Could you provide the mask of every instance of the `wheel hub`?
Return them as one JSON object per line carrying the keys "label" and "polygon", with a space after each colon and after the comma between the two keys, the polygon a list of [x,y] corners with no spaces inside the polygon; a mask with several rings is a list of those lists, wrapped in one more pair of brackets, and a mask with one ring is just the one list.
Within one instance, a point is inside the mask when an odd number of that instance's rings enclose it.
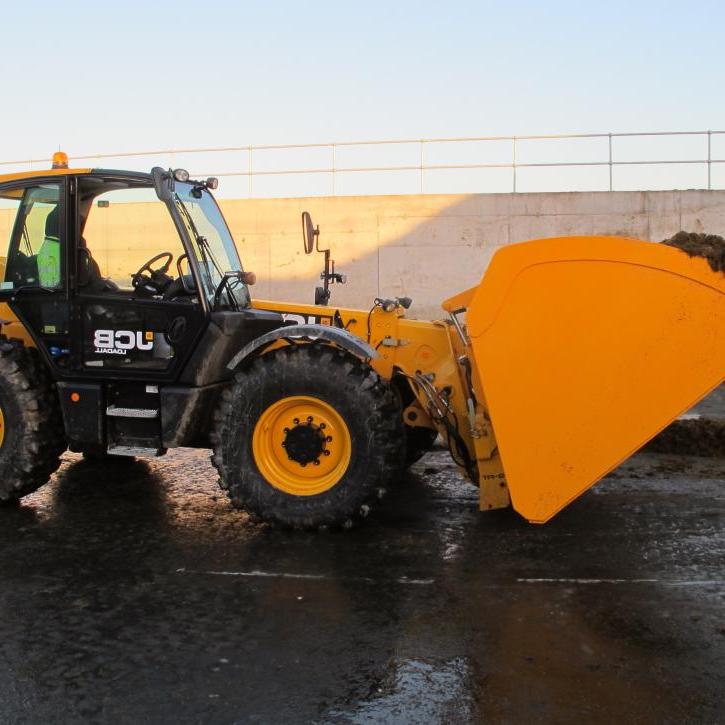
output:
{"label": "wheel hub", "polygon": [[305,424],[299,424],[290,429],[287,429],[285,439],[282,444],[290,460],[295,461],[303,466],[313,462],[319,465],[319,460],[325,449],[325,436],[322,430],[310,420]]}
{"label": "wheel hub", "polygon": [[0,448],[3,446],[5,438],[5,419],[3,410],[0,405]]}
{"label": "wheel hub", "polygon": [[252,436],[252,447],[256,466],[270,485],[292,495],[301,496],[317,495],[334,487],[344,475],[350,462],[352,453],[352,440],[345,420],[333,406],[322,400],[311,396],[290,396],[270,405],[259,417]]}

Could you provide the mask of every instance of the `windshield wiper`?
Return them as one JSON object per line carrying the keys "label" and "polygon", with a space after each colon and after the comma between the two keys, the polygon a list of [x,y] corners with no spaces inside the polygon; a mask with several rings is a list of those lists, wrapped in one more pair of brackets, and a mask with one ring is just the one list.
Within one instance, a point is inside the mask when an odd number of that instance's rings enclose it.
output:
{"label": "windshield wiper", "polygon": [[[215,290],[214,301],[214,310],[217,307],[220,301],[222,290],[226,287],[229,297],[229,302],[235,311],[239,311],[239,305],[230,283],[232,279],[236,279],[239,272],[233,274],[222,272],[209,243],[206,237],[199,235],[197,238],[197,243],[205,259],[205,264],[208,265],[210,260],[220,279],[220,281]],[[209,275],[210,286],[213,286],[213,284]]]}
{"label": "windshield wiper", "polygon": [[[202,256],[206,273],[206,277],[210,288],[215,287],[214,304],[214,309],[218,305],[221,294],[221,290],[226,286],[229,297],[229,301],[234,310],[239,311],[239,304],[233,292],[228,275],[222,271],[214,255],[210,245],[206,237],[200,234],[189,211],[186,207],[181,199],[176,194],[176,204],[186,220],[188,226],[194,236]],[[219,284],[215,286],[211,277],[211,273],[209,267],[210,261],[220,278]]]}
{"label": "windshield wiper", "polygon": [[204,238],[199,233],[193,220],[188,210],[179,197],[175,194],[176,206],[178,211],[183,215],[191,233],[192,233],[202,255],[204,264],[204,269],[206,276],[206,280],[210,288],[214,286],[211,277],[209,267],[208,268],[209,262],[204,245],[199,241]]}

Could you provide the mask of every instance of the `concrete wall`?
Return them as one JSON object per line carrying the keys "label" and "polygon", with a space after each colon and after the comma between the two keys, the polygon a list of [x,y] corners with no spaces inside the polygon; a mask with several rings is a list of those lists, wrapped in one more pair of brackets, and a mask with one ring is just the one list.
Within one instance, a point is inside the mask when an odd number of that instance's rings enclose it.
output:
{"label": "concrete wall", "polygon": [[310,302],[322,265],[322,255],[303,256],[300,216],[307,209],[321,229],[321,244],[331,245],[339,270],[349,274],[349,283],[332,291],[334,304],[368,308],[373,297],[407,295],[413,297],[412,317],[440,316],[440,302],[449,295],[477,283],[496,249],[509,243],[540,237],[579,234],[616,234],[658,242],[682,229],[723,234],[725,230],[725,191],[676,191],[668,192],[612,192],[469,195],[431,195],[289,199],[230,200],[221,202],[247,269],[256,271],[260,280],[252,292],[257,297]]}
{"label": "concrete wall", "polygon": [[[339,270],[349,274],[349,284],[334,289],[333,303],[368,309],[373,297],[407,295],[415,299],[410,315],[420,317],[438,317],[442,299],[477,283],[496,249],[513,242],[541,237],[577,234],[615,234],[658,241],[681,229],[725,233],[725,191],[676,191],[668,192],[623,192],[335,197],[288,199],[225,200],[221,202],[246,267],[258,273],[259,281],[253,292],[256,297],[311,302],[322,265],[322,255],[303,255],[300,214],[308,209],[322,230],[321,243],[331,245]],[[171,244],[155,215],[144,204],[105,209],[104,224],[86,235],[106,274],[127,275],[161,246]],[[0,256],[4,255],[11,222],[10,211],[0,209]],[[134,238],[147,240],[147,245],[132,245]],[[122,263],[112,263],[121,254]]]}

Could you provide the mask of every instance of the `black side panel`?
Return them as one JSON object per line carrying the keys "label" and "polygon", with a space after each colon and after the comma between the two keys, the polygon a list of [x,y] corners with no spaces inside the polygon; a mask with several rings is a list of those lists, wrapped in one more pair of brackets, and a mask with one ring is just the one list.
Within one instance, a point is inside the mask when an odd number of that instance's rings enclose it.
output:
{"label": "black side panel", "polygon": [[71,340],[68,302],[57,293],[38,296],[28,293],[9,301],[9,306],[33,337],[40,352],[50,364],[51,370],[55,377],[56,370],[68,371],[70,367],[70,340]]}
{"label": "black side panel", "polygon": [[192,447],[210,447],[209,435],[212,425],[213,414],[225,385],[220,384],[201,388],[163,387],[160,392],[161,400],[161,425],[162,445],[166,448],[185,446]]}
{"label": "black side panel", "polygon": [[83,374],[110,379],[171,380],[178,374],[185,360],[189,359],[206,325],[206,317],[198,304],[135,298],[117,293],[95,296],[77,295],[76,300],[80,314],[81,327],[74,341],[78,348],[76,352]]}
{"label": "black side panel", "polygon": [[286,325],[280,314],[263,310],[246,309],[236,312],[213,312],[210,324],[184,369],[179,382],[197,387],[224,382],[232,378],[233,371],[227,368],[229,362],[245,345],[269,331]]}
{"label": "black side panel", "polygon": [[104,444],[104,429],[103,390],[101,384],[69,383],[60,382],[58,386],[59,395],[67,438],[71,446],[79,444]]}

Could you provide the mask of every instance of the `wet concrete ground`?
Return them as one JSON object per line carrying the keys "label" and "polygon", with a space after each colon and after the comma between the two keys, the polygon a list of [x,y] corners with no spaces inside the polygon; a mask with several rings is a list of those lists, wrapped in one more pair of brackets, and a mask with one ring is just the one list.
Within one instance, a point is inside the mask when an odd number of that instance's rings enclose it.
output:
{"label": "wet concrete ground", "polygon": [[510,512],[477,513],[475,490],[457,477],[443,452],[432,453],[419,463],[366,525],[348,533],[292,534],[253,525],[225,502],[204,452],[177,451],[160,460],[105,469],[70,455],[51,484],[16,508],[0,510],[0,723],[222,723],[623,722],[722,723],[725,697],[725,459],[640,454],[544,527],[532,527]]}

